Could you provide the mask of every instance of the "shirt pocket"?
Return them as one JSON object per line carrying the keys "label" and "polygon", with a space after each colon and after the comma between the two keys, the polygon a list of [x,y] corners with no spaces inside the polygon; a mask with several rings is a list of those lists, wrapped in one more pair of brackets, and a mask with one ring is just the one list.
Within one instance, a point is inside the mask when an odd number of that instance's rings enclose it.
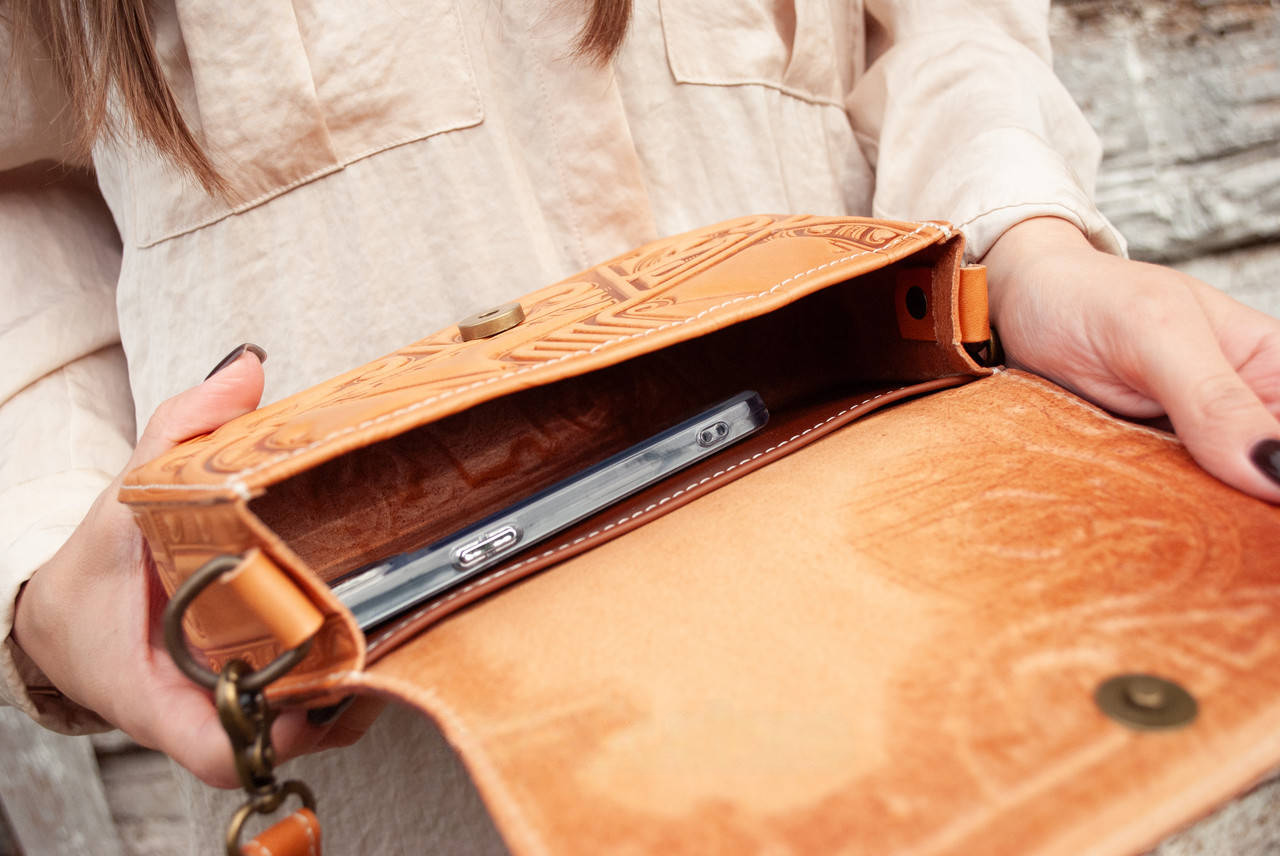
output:
{"label": "shirt pocket", "polygon": [[811,102],[843,106],[843,98],[863,64],[863,41],[861,37],[862,0],[660,0],[661,19],[669,66],[677,83],[726,86],[763,85]]}
{"label": "shirt pocket", "polygon": [[260,0],[234,4],[178,0],[155,18],[157,52],[185,118],[231,190],[230,200],[214,199],[189,180],[175,180],[172,166],[153,152],[135,146],[130,155],[135,243],[145,247],[261,204],[293,188],[383,150],[482,122],[483,111],[455,0],[382,0],[369,4],[337,0]]}

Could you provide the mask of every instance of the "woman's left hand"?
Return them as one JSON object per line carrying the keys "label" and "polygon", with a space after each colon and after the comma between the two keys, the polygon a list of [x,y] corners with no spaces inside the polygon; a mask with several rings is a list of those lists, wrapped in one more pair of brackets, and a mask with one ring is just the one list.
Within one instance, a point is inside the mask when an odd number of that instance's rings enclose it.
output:
{"label": "woman's left hand", "polygon": [[1063,219],[1047,217],[1024,221],[1006,232],[986,255],[993,325],[997,328],[1010,364],[1045,376],[1119,415],[1135,418],[1167,417],[1197,463],[1226,483],[1268,502],[1280,503],[1280,321],[1241,304],[1195,278],[1169,268],[1123,259],[1094,249],[1076,227]]}

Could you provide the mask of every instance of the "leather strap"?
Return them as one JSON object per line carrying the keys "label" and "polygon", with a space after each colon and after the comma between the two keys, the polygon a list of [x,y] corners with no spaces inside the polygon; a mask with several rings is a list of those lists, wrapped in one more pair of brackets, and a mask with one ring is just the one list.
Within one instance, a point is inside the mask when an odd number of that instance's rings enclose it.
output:
{"label": "leather strap", "polygon": [[295,648],[317,633],[323,622],[323,616],[300,589],[262,551],[255,548],[249,551],[240,565],[220,578],[220,582],[230,588],[241,602],[259,618],[283,649]]}
{"label": "leather strap", "polygon": [[974,343],[985,342],[991,339],[991,330],[989,320],[988,291],[985,265],[968,265],[960,268],[957,303],[959,319],[960,340],[965,343]]}
{"label": "leather strap", "polygon": [[321,831],[319,821],[312,811],[303,807],[286,817],[240,847],[243,856],[321,856]]}
{"label": "leather strap", "polygon": [[[904,340],[938,342],[939,328],[934,309],[930,305],[934,279],[940,274],[931,266],[902,267],[895,274],[895,308],[899,333]],[[991,339],[986,268],[981,265],[970,265],[958,268],[955,300],[958,326],[959,341],[966,344],[984,343]]]}

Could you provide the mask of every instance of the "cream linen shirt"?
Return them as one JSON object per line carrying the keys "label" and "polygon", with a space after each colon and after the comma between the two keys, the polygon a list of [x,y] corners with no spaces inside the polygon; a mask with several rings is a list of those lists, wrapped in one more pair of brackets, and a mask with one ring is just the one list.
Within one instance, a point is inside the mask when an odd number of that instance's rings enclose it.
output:
{"label": "cream linen shirt", "polygon": [[[1049,213],[1075,222],[1100,249],[1123,253],[1122,240],[1091,204],[1099,142],[1051,71],[1046,0],[637,0],[628,37],[612,65],[597,67],[571,55],[586,0],[389,0],[355,4],[342,0],[167,0],[155,9],[156,49],[185,116],[236,194],[233,205],[211,199],[126,131],[98,142],[93,154],[94,181],[54,180],[31,164],[67,161],[64,104],[40,68],[8,80],[0,100],[0,425],[0,635],[8,635],[18,586],[56,551],[127,458],[137,430],[160,401],[194,384],[234,344],[253,340],[268,349],[266,400],[276,399],[650,239],[747,213],[792,212],[948,219],[963,226],[974,259],[1019,220]],[[293,763],[320,791],[333,852],[474,852],[501,848],[460,767],[430,725],[401,712],[389,712],[357,747]],[[55,728],[74,731],[99,726],[97,718],[64,702],[34,699],[24,689],[41,678],[10,639],[0,657],[0,698]],[[217,826],[230,800],[191,784],[193,800],[220,803],[217,818],[202,812],[198,824]],[[401,795],[379,807],[369,793]],[[212,853],[217,834],[197,839]]]}

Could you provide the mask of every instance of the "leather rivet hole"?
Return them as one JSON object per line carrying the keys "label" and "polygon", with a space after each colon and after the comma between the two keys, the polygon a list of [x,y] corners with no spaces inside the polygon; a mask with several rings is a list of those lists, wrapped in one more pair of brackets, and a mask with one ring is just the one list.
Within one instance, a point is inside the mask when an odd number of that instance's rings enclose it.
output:
{"label": "leather rivet hole", "polygon": [[907,291],[905,297],[906,308],[911,317],[917,320],[921,320],[926,317],[928,310],[928,303],[926,295],[923,289],[918,286],[912,286]]}

